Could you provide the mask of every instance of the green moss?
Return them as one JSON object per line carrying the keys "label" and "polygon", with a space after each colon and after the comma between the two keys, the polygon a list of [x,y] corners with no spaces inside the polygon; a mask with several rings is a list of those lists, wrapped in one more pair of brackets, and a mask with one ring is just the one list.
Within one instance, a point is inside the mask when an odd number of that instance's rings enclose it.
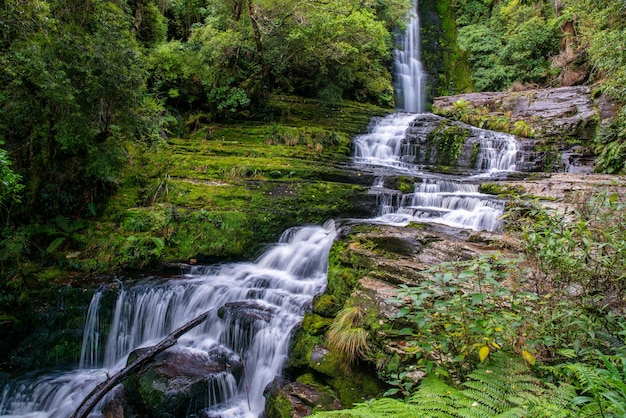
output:
{"label": "green moss", "polygon": [[407,243],[406,241],[396,237],[390,236],[380,236],[372,238],[373,243],[375,244],[378,251],[386,253],[392,253],[404,255],[408,256],[413,254],[413,246]]}
{"label": "green moss", "polygon": [[474,90],[471,75],[471,67],[468,60],[469,54],[458,49],[455,13],[451,3],[444,0],[423,0],[418,3],[421,29],[421,58],[427,72],[435,84],[429,88],[429,96],[443,96],[457,94]]}
{"label": "green moss", "polygon": [[41,288],[31,290],[30,296],[27,302],[38,308],[18,316],[19,320],[13,321],[6,337],[0,347],[10,352],[8,357],[12,366],[33,370],[47,368],[59,368],[75,366],[80,357],[84,320],[93,292],[84,288],[64,286],[52,281],[37,283]]}
{"label": "green moss", "polygon": [[476,142],[475,142],[472,147],[472,152],[471,156],[470,163],[472,167],[476,167],[477,163],[478,163],[478,159],[480,148],[480,143]]}
{"label": "green moss", "polygon": [[[328,277],[327,292],[335,297],[339,304],[342,304],[349,296],[352,292],[359,278],[358,270],[348,264],[348,266],[343,265],[344,263],[339,264],[335,262],[329,264]],[[351,253],[349,250],[343,250],[339,255],[341,257],[349,258]],[[331,252],[335,257],[337,254],[332,251]],[[354,258],[358,260],[358,256]]]}
{"label": "green moss", "polygon": [[313,336],[320,335],[324,334],[328,329],[333,320],[325,318],[316,314],[306,313],[303,319],[302,326],[304,331]]}
{"label": "green moss", "polygon": [[292,418],[292,405],[288,398],[284,394],[280,393],[276,395],[269,398],[266,403],[265,410],[265,418]]}
{"label": "green moss", "polygon": [[483,183],[479,186],[479,192],[486,194],[497,195],[519,196],[524,193],[524,189],[521,187],[512,185],[495,183],[491,182]]}
{"label": "green moss", "polygon": [[408,228],[419,229],[423,229],[427,228],[428,224],[426,223],[416,222],[412,221],[405,227]]}
{"label": "green moss", "polygon": [[345,362],[342,357],[331,352],[327,352],[326,354],[314,360],[310,357],[308,363],[309,368],[317,372],[329,377],[336,377],[344,374],[345,368]]}
{"label": "green moss", "polygon": [[301,329],[295,335],[291,348],[288,363],[290,368],[296,369],[307,368],[311,353],[314,347],[322,343],[323,338],[320,336],[314,336]]}
{"label": "green moss", "polygon": [[316,297],[313,302],[313,312],[327,318],[334,318],[341,308],[338,302],[336,297],[327,293],[325,293]]}
{"label": "green moss", "polygon": [[317,380],[313,373],[307,373],[300,376],[295,380],[300,383],[313,388],[322,395],[312,406],[312,412],[325,411],[336,409],[338,399],[335,392],[329,386],[322,383]]}
{"label": "green moss", "polygon": [[414,178],[410,177],[399,177],[396,184],[396,189],[402,192],[403,193],[411,193],[415,191],[415,182]]}
{"label": "green moss", "polygon": [[384,389],[384,385],[375,377],[366,373],[358,373],[348,377],[341,376],[333,378],[329,383],[338,396],[344,408],[350,408],[356,403],[363,402],[375,397],[380,396]]}
{"label": "green moss", "polygon": [[467,139],[471,132],[469,129],[446,123],[440,123],[437,128],[428,134],[429,147],[436,149],[436,155],[435,162],[438,164],[455,165],[461,153]]}

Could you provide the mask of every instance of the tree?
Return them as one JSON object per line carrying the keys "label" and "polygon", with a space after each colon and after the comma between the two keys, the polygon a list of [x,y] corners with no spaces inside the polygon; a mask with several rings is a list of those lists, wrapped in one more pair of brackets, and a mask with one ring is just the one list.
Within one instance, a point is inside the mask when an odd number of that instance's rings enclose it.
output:
{"label": "tree", "polygon": [[[49,217],[59,214],[89,213],[96,202],[107,194],[114,186],[117,172],[123,159],[120,137],[141,134],[136,128],[142,118],[141,108],[144,91],[144,71],[143,58],[131,33],[131,19],[124,5],[114,1],[90,0],[69,3],[56,1],[13,2],[13,9],[5,11],[8,33],[16,35],[12,38],[4,36],[1,54],[0,80],[4,86],[0,94],[0,111],[3,117],[0,126],[0,136],[4,138],[17,170],[22,175],[26,184],[24,206],[26,214]],[[155,127],[147,127],[142,134],[151,135]]]}

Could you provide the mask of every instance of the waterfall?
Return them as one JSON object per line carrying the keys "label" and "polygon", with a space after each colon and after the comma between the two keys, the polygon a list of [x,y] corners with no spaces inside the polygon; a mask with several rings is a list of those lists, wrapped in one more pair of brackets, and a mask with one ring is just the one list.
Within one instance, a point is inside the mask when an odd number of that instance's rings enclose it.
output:
{"label": "waterfall", "polygon": [[471,177],[447,178],[423,171],[419,167],[406,161],[414,161],[414,147],[408,142],[407,133],[413,124],[426,118],[427,115],[396,113],[379,120],[371,126],[368,133],[356,137],[354,141],[354,161],[357,165],[377,167],[403,175],[421,176],[422,180],[416,182],[413,193],[404,193],[385,187],[385,176],[381,175],[376,180],[371,190],[377,195],[379,211],[375,222],[396,225],[405,225],[412,221],[437,223],[459,228],[493,231],[501,227],[500,217],[504,209],[504,203],[491,196],[480,193],[477,181],[501,173],[515,170],[519,147],[518,143],[512,135],[472,128],[472,139],[478,146],[475,169],[480,173]]}
{"label": "waterfall", "polygon": [[515,171],[520,149],[519,143],[512,135],[491,131],[474,129],[479,132],[479,151],[477,159],[477,169],[491,173],[505,171]]}
{"label": "waterfall", "polygon": [[334,221],[322,226],[293,228],[285,232],[278,243],[253,263],[239,263],[197,268],[183,278],[157,283],[150,281],[125,288],[119,292],[106,341],[101,340],[105,350],[99,351],[102,329],[99,317],[102,293],[96,292],[89,307],[79,370],[34,378],[30,377],[6,386],[0,397],[0,415],[66,418],[71,414],[86,395],[100,382],[123,367],[130,352],[137,348],[153,345],[173,330],[211,308],[216,308],[204,324],[182,336],[174,349],[182,355],[202,356],[209,359],[224,358],[229,364],[244,363],[244,377],[236,377],[227,370],[207,376],[209,390],[207,396],[209,416],[257,418],[264,410],[263,389],[280,373],[287,356],[292,329],[302,318],[314,295],[322,292],[326,284],[328,252],[336,235]]}
{"label": "waterfall", "polygon": [[424,112],[425,106],[425,89],[427,76],[423,69],[420,59],[420,26],[419,17],[417,12],[418,0],[413,0],[413,9],[414,13],[411,17],[406,32],[398,37],[398,48],[394,50],[394,57],[393,66],[396,109],[400,111],[415,113],[420,113]]}
{"label": "waterfall", "polygon": [[412,221],[417,222],[433,222],[459,228],[465,228],[479,231],[480,230],[494,231],[501,225],[499,218],[504,208],[503,203],[490,196],[479,193],[477,184],[473,184],[447,180],[433,179],[425,179],[420,183],[416,184],[414,193],[404,194],[393,211],[388,210],[377,219],[386,223],[402,225]]}
{"label": "waterfall", "polygon": [[381,165],[396,167],[400,166],[402,154],[402,145],[406,138],[407,130],[418,115],[414,114],[394,113],[380,120],[371,128],[369,133],[357,136],[354,140],[355,150],[354,158],[357,163]]}

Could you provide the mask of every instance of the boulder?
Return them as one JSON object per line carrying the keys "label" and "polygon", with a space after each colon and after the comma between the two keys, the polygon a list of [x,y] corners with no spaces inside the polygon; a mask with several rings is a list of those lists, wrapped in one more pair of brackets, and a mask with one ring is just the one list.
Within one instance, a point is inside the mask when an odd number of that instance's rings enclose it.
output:
{"label": "boulder", "polygon": [[[176,348],[169,349],[155,356],[154,361],[135,375],[128,378],[125,384],[127,395],[135,410],[146,411],[149,416],[158,417],[184,417],[198,412],[208,407],[223,402],[233,395],[237,382],[242,376],[243,366],[238,357],[219,345],[209,352]],[[129,357],[129,361],[140,355],[143,349],[137,349]]]}
{"label": "boulder", "polygon": [[273,308],[256,303],[253,301],[239,301],[237,302],[231,302],[227,303],[218,310],[218,314],[220,318],[224,319],[228,317],[232,317],[235,318],[241,322],[246,324],[250,324],[257,321],[269,322],[275,312]]}
{"label": "boulder", "polygon": [[265,413],[265,418],[299,418],[307,416],[316,410],[335,410],[343,408],[340,401],[334,396],[330,390],[320,385],[312,383],[307,384],[296,381],[292,383],[281,378],[276,378],[266,389],[264,395],[267,399]]}

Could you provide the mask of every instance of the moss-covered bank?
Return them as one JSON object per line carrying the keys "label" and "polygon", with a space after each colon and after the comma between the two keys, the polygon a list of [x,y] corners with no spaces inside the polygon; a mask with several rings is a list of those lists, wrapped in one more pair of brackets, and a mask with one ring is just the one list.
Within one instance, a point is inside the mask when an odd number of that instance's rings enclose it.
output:
{"label": "moss-covered bank", "polygon": [[455,12],[452,3],[442,0],[420,0],[418,4],[421,29],[421,60],[426,71],[429,75],[428,103],[436,96],[443,96],[467,92],[472,90],[471,67],[468,60],[468,53],[460,50],[457,43],[457,29]]}

